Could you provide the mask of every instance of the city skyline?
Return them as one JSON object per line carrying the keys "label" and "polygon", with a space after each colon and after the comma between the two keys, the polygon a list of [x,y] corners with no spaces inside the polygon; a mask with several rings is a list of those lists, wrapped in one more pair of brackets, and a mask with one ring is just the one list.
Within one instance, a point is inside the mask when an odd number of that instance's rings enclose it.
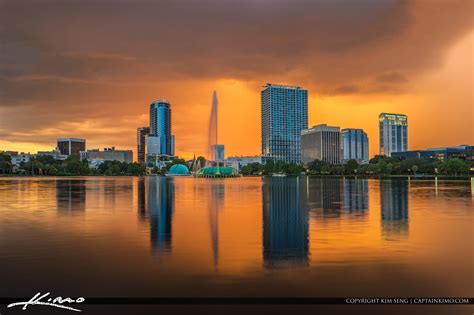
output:
{"label": "city skyline", "polygon": [[[0,17],[6,26],[0,30],[6,45],[0,60],[0,149],[32,152],[54,148],[57,137],[87,138],[89,147],[107,147],[113,145],[120,149],[133,149],[136,157],[136,128],[148,124],[148,107],[151,100],[164,97],[173,104],[173,133],[176,137],[176,154],[186,158],[205,154],[209,96],[212,89],[219,92],[220,143],[226,143],[226,156],[260,154],[260,88],[266,82],[301,86],[308,90],[308,125],[326,124],[349,128],[362,128],[369,136],[370,157],[378,153],[378,115],[383,112],[404,113],[410,118],[409,150],[473,143],[472,122],[472,47],[474,32],[471,21],[472,1],[441,1],[431,7],[427,2],[359,1],[342,6],[323,1],[308,3],[292,2],[291,8],[284,2],[274,3],[266,18],[275,30],[261,26],[265,5],[257,2],[246,2],[240,6],[224,1],[219,4],[204,1],[198,6],[188,4],[186,9],[177,4],[127,3],[126,26],[119,22],[125,19],[121,10],[106,3],[92,3],[88,6],[50,2],[43,16],[35,13],[43,8],[40,2],[26,5],[20,1],[5,1],[1,3]],[[153,28],[156,15],[166,28]]]}

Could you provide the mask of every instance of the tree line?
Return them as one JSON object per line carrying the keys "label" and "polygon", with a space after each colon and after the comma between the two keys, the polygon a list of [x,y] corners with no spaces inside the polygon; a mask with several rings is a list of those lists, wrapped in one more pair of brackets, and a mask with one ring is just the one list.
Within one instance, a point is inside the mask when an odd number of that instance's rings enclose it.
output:
{"label": "tree line", "polygon": [[[305,165],[268,160],[266,164],[252,163],[239,168],[242,175],[266,175],[277,173],[296,176],[301,174],[318,175],[360,175],[373,176],[396,175],[415,175],[419,174],[434,175],[468,175],[471,168],[474,167],[474,163],[455,158],[444,161],[429,161],[419,158],[401,159],[378,155],[365,164],[360,164],[355,160],[350,160],[343,164],[334,165],[320,160],[315,160]],[[58,176],[67,175],[106,175],[110,176],[125,175],[132,175],[137,176],[146,174],[146,166],[135,162],[130,163],[115,161],[105,161],[96,168],[91,168],[87,160],[80,160],[71,156],[64,160],[58,160],[50,156],[40,156],[31,158],[28,162],[22,163],[16,171],[17,174]],[[10,156],[4,153],[0,153],[0,174],[13,174],[13,166]],[[174,158],[162,169],[155,168],[153,172],[159,174],[165,174],[173,164],[187,164],[185,160]],[[207,163],[204,157],[197,157],[198,161],[202,167]]]}
{"label": "tree line", "polygon": [[275,173],[280,173],[290,175],[300,175],[301,173],[313,175],[364,175],[369,176],[373,175],[377,176],[392,175],[415,175],[419,174],[434,175],[468,175],[471,167],[474,167],[474,163],[455,158],[444,161],[430,161],[418,158],[402,159],[387,157],[388,156],[377,155],[366,164],[360,164],[355,160],[350,160],[343,164],[338,164],[334,165],[320,160],[315,160],[305,165],[301,164],[268,161],[265,165],[258,163],[252,163],[241,167],[240,172],[244,175],[267,175]]}
{"label": "tree line", "polygon": [[[39,156],[35,157],[31,157],[28,162],[22,162],[18,169],[16,170],[16,174],[35,175],[62,176],[109,175],[111,176],[126,175],[143,175],[147,172],[145,166],[135,162],[131,163],[115,161],[105,161],[96,168],[91,168],[87,160],[85,159],[81,161],[74,157],[70,156],[64,160],[58,160],[51,156]],[[10,156],[0,152],[0,174],[13,174],[13,166]]]}

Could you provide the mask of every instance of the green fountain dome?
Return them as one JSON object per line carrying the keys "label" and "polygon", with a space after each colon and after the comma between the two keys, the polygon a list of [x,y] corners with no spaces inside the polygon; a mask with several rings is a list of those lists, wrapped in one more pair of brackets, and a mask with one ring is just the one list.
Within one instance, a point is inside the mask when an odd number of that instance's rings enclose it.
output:
{"label": "green fountain dome", "polygon": [[198,171],[197,175],[199,176],[210,177],[229,177],[238,176],[237,172],[234,168],[230,167],[219,167],[214,166],[210,167],[205,167]]}
{"label": "green fountain dome", "polygon": [[168,172],[168,174],[173,175],[187,175],[189,174],[189,170],[185,165],[181,164],[174,164],[176,165],[172,165]]}

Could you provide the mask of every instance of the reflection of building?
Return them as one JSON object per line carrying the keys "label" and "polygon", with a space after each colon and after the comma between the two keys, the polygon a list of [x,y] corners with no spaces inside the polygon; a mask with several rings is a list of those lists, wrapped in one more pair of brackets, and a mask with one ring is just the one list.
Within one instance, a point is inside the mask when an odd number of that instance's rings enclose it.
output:
{"label": "reflection of building", "polygon": [[140,218],[145,218],[147,215],[146,210],[146,189],[145,178],[143,177],[138,177],[137,188],[137,201],[139,214]]}
{"label": "reflection of building", "polygon": [[262,189],[263,197],[263,253],[265,266],[269,268],[290,266],[295,265],[306,265],[308,262],[308,249],[309,245],[308,234],[308,212],[303,199],[303,190],[302,179],[296,178],[266,178]]}
{"label": "reflection of building", "polygon": [[307,90],[300,87],[271,84],[266,84],[261,92],[261,125],[262,147],[262,159],[265,161],[271,159],[274,161],[280,161],[296,163],[301,163],[301,155],[300,132],[308,127],[308,94]]}
{"label": "reflection of building", "polygon": [[359,163],[367,163],[369,159],[368,156],[368,138],[366,133],[361,129],[343,129],[341,133],[342,135],[343,158],[344,162],[352,159],[355,160]]}
{"label": "reflection of building", "polygon": [[150,128],[148,127],[140,127],[142,128],[137,128],[137,159],[138,163],[143,164],[145,164],[146,150],[146,144],[147,138],[150,132]]}
{"label": "reflection of building", "polygon": [[379,116],[379,126],[380,154],[382,155],[391,156],[391,152],[396,152],[407,151],[408,144],[407,125],[407,116],[402,114],[397,114],[381,113]]}
{"label": "reflection of building", "polygon": [[342,180],[339,178],[324,177],[316,178],[307,178],[307,200],[309,208],[312,212],[322,210],[322,217],[339,217],[342,206]]}
{"label": "reflection of building", "polygon": [[222,183],[216,182],[217,183],[212,183],[209,192],[210,192],[209,201],[210,199],[208,211],[211,245],[212,250],[214,267],[217,268],[219,261],[219,214],[224,203],[225,191],[225,187]]}
{"label": "reflection of building", "polygon": [[344,209],[349,212],[356,211],[364,210],[368,209],[368,179],[343,179],[344,199]]}
{"label": "reflection of building", "polygon": [[86,206],[85,204],[86,200],[86,180],[56,180],[56,204],[58,213],[65,214],[84,213]]}
{"label": "reflection of building", "polygon": [[171,250],[172,228],[172,218],[174,210],[174,182],[166,177],[161,177],[155,176],[153,177],[148,177],[148,189],[147,196],[148,214],[150,222],[150,235],[152,246],[160,251],[167,252]]}
{"label": "reflection of building", "polygon": [[84,139],[72,138],[58,138],[57,141],[57,147],[61,154],[62,155],[75,156],[78,160],[80,157],[80,152],[86,150],[86,140]]}
{"label": "reflection of building", "polygon": [[316,160],[321,160],[333,164],[340,164],[342,159],[341,144],[341,135],[339,127],[328,126],[325,124],[320,125],[301,131],[301,139],[302,161],[306,163]]}
{"label": "reflection of building", "polygon": [[400,180],[381,180],[380,183],[382,231],[384,235],[389,236],[393,234],[406,234],[408,231],[408,188],[409,184],[407,180],[398,179]]}
{"label": "reflection of building", "polygon": [[421,158],[429,161],[440,160],[445,160],[453,158],[457,158],[468,161],[474,161],[474,146],[464,145],[459,146],[439,148],[431,148],[424,150],[420,150],[397,152],[393,152],[392,157],[404,159],[413,158]]}

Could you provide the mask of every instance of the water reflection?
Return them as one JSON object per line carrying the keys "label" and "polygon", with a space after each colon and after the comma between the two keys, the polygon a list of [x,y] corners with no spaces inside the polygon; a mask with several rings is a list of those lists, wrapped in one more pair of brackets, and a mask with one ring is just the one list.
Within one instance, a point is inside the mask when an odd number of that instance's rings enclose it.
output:
{"label": "water reflection", "polygon": [[148,208],[150,223],[150,236],[152,247],[162,252],[168,252],[171,250],[172,232],[172,220],[174,209],[174,184],[171,179],[163,177],[150,177],[148,187]]}
{"label": "water reflection", "polygon": [[84,214],[86,207],[86,180],[55,180],[56,200],[56,206],[58,214]]}
{"label": "water reflection", "polygon": [[349,212],[360,212],[368,209],[369,200],[368,181],[367,179],[347,179],[347,178],[343,180],[343,189],[344,193],[343,202],[344,209]]}
{"label": "water reflection", "polygon": [[141,177],[139,179],[138,177],[137,188],[137,207],[139,212],[139,216],[141,219],[145,219],[147,215],[146,212],[146,193],[145,178]]}
{"label": "water reflection", "polygon": [[408,203],[409,181],[402,179],[397,179],[395,180],[384,180],[380,181],[381,214],[382,234],[385,239],[389,239],[397,235],[402,236],[408,235],[409,228],[408,221]]}
{"label": "water reflection", "polygon": [[264,267],[269,268],[287,267],[295,265],[302,266],[308,265],[308,250],[309,246],[308,233],[308,212],[304,201],[303,186],[304,180],[293,178],[265,178],[262,189],[263,199],[263,249]]}
{"label": "water reflection", "polygon": [[211,184],[209,194],[210,192],[208,209],[209,225],[211,244],[213,258],[214,268],[217,268],[219,261],[219,211],[223,208],[224,200],[224,196],[225,188],[223,183],[219,182]]}
{"label": "water reflection", "polygon": [[163,177],[153,176],[154,177],[139,178],[137,185],[137,199],[139,216],[142,220],[148,217],[150,228],[150,240],[152,248],[157,251],[163,253],[170,253],[172,245],[172,222],[175,205],[175,188],[172,179]]}
{"label": "water reflection", "polygon": [[306,180],[307,189],[306,190],[308,206],[311,212],[313,212],[326,218],[333,217],[339,217],[342,206],[342,193],[343,191],[341,178],[311,178],[307,177]]}
{"label": "water reflection", "polygon": [[[472,288],[472,257],[472,245],[465,237],[472,234],[472,200],[469,181],[440,181],[438,198],[434,197],[435,181],[372,180],[306,177],[300,178],[236,178],[221,180],[184,178],[87,177],[83,178],[0,178],[0,259],[3,267],[1,296],[26,296],[46,283],[51,288],[76,296],[151,296],[213,296],[300,296],[350,295],[468,296]],[[455,271],[446,273],[446,266]],[[117,287],[117,278],[123,285]],[[308,221],[309,214],[315,217]]]}

